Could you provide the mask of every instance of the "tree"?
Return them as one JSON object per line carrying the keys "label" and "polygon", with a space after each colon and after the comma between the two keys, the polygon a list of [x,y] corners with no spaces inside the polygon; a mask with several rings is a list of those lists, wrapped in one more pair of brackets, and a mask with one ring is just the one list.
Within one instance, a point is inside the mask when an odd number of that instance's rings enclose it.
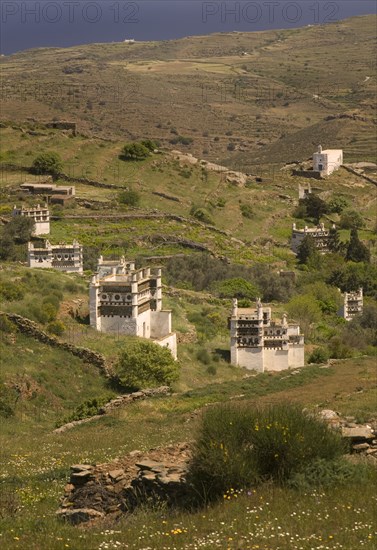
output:
{"label": "tree", "polygon": [[33,219],[28,217],[18,215],[13,217],[9,223],[4,227],[3,233],[3,237],[12,239],[14,242],[25,243],[29,241],[33,232],[35,227],[35,223]]}
{"label": "tree", "polygon": [[138,340],[129,343],[120,353],[118,359],[115,369],[119,382],[122,387],[128,390],[138,390],[142,388],[153,387],[165,384],[169,385],[178,378],[178,364],[173,358],[169,349],[165,348],[146,340]]}
{"label": "tree", "polygon": [[317,301],[314,297],[308,294],[304,294],[293,297],[287,305],[287,310],[290,316],[299,323],[303,333],[309,337],[311,325],[319,321],[322,317],[322,313]]}
{"label": "tree", "polygon": [[344,229],[358,229],[364,227],[365,223],[363,218],[360,213],[352,209],[348,209],[341,214],[340,221],[340,227]]}
{"label": "tree", "polygon": [[146,146],[141,143],[136,142],[132,142],[125,145],[123,148],[120,156],[121,160],[130,161],[134,160],[139,161],[146,159],[150,154],[149,150]]}
{"label": "tree", "polygon": [[358,232],[356,228],[351,229],[350,240],[347,247],[346,258],[347,261],[360,262],[370,263],[370,252],[366,246],[361,242],[358,236]]}
{"label": "tree", "polygon": [[339,196],[334,196],[328,203],[328,211],[331,213],[336,213],[340,214],[349,204],[347,200],[343,197]]}
{"label": "tree", "polygon": [[54,152],[45,152],[37,156],[34,160],[31,168],[31,172],[37,174],[44,174],[57,175],[61,172],[63,167],[61,158],[58,153]]}
{"label": "tree", "polygon": [[340,241],[339,237],[339,233],[336,227],[332,227],[329,232],[329,245],[328,245],[331,252],[340,252],[342,249],[342,244]]}
{"label": "tree", "polygon": [[311,235],[306,235],[302,241],[298,249],[297,255],[297,259],[300,264],[305,264],[312,263],[319,258],[319,254],[316,247],[314,239]]}
{"label": "tree", "polygon": [[321,217],[328,212],[328,207],[325,201],[322,200],[318,195],[312,194],[308,194],[305,198],[300,200],[299,203],[304,205],[306,209],[307,216],[315,219],[316,223],[318,223]]}

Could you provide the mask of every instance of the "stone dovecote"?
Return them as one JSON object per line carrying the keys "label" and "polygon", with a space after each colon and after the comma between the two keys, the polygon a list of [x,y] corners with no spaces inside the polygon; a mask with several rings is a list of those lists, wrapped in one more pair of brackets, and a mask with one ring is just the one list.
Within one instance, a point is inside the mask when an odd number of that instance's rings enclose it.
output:
{"label": "stone dovecote", "polygon": [[90,284],[90,323],[96,330],[108,333],[131,335],[152,339],[159,345],[168,347],[176,359],[176,334],[172,332],[171,310],[162,310],[162,294],[161,267],[135,269],[135,263],[126,261],[124,257],[116,261],[104,260],[101,256],[98,262],[98,272],[93,277]]}
{"label": "stone dovecote", "polygon": [[35,224],[33,235],[37,236],[42,235],[48,235],[50,232],[50,214],[49,210],[47,206],[42,206],[38,205],[34,207],[20,207],[14,206],[13,211],[13,216],[22,216],[32,218]]}
{"label": "stone dovecote", "polygon": [[250,370],[254,369],[259,372],[270,371],[278,371],[293,367],[302,367],[304,363],[304,336],[300,334],[300,327],[296,324],[289,324],[285,313],[280,321],[271,319],[271,308],[263,306],[259,299],[256,304],[256,308],[238,308],[238,302],[234,298],[232,312],[229,320],[231,343],[231,363]]}
{"label": "stone dovecote", "polygon": [[48,240],[46,240],[43,247],[37,247],[31,242],[28,243],[28,266],[32,268],[52,268],[62,272],[77,273],[83,274],[83,248],[81,244],[74,240],[72,244],[61,243],[53,246]]}

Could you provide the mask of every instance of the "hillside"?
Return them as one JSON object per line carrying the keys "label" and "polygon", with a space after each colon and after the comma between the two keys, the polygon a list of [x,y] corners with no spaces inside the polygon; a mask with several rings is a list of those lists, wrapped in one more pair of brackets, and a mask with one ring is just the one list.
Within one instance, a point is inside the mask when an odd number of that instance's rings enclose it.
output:
{"label": "hillside", "polygon": [[[1,185],[3,193],[2,214],[8,218],[15,203],[33,204],[37,199],[20,194],[19,183],[39,178],[27,172],[36,154],[47,150],[58,150],[63,160],[63,169],[76,186],[76,201],[66,207],[54,206],[51,241],[56,242],[78,238],[87,249],[101,250],[106,254],[122,254],[125,250],[129,257],[147,257],[207,251],[216,256],[227,258],[234,262],[247,264],[254,260],[271,263],[277,268],[294,266],[295,256],[288,250],[292,221],[303,224],[303,220],[292,220],[298,200],[298,186],[308,181],[274,165],[265,165],[264,169],[252,172],[241,183],[221,171],[212,171],[189,156],[163,151],[141,162],[123,162],[119,157],[124,141],[105,142],[99,139],[82,136],[70,136],[64,132],[30,124],[14,125],[0,129],[2,141],[5,145],[2,151],[3,168]],[[362,214],[366,224],[363,236],[373,248],[375,241],[373,232],[376,201],[373,184],[341,168],[325,180],[313,183],[313,190],[328,200],[339,195]],[[121,203],[120,192],[130,187],[139,193],[140,203],[138,207],[131,208]],[[205,213],[206,224],[192,216],[193,208],[200,207]],[[100,182],[106,187],[97,187],[84,182],[83,178]],[[340,217],[333,213],[329,219],[337,223]]]}
{"label": "hillside", "polygon": [[[48,48],[25,51],[1,59],[2,76],[3,120],[24,121],[31,118],[36,121],[73,120],[81,133],[115,139],[153,138],[172,148],[170,141],[180,135],[192,138],[192,145],[185,147],[197,156],[244,166],[306,158],[319,140],[324,147],[340,146],[345,150],[345,162],[376,159],[373,106],[376,87],[373,48],[375,44],[375,16],[354,17],[332,24],[295,29],[245,33],[222,33],[162,42],[95,44],[64,49]],[[327,118],[336,115],[351,117],[328,122]]]}

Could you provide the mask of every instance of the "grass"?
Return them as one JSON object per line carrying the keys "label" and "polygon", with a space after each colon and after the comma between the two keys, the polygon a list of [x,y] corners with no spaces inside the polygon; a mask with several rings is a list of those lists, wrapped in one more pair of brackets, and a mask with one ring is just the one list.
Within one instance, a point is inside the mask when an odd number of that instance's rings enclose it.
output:
{"label": "grass", "polygon": [[[200,418],[197,409],[210,402],[251,399],[252,405],[288,400],[311,407],[333,408],[343,414],[350,414],[355,410],[369,419],[374,413],[371,407],[375,394],[375,363],[372,358],[361,358],[356,360],[340,361],[330,368],[309,367],[294,375],[288,372],[274,375],[260,375],[243,380],[209,385],[201,390],[135,403],[99,420],[60,435],[52,435],[54,417],[21,414],[2,422],[2,454],[3,468],[1,481],[3,516],[0,520],[3,544],[11,550],[25,546],[34,550],[70,548],[80,550],[115,547],[116,540],[128,548],[196,548],[208,546],[222,548],[252,548],[259,544],[261,548],[301,547],[308,550],[326,543],[332,548],[352,550],[356,547],[373,548],[373,506],[375,496],[370,482],[355,489],[351,486],[329,491],[302,493],[289,489],[280,489],[264,486],[251,495],[241,494],[217,506],[192,514],[171,514],[161,509],[140,511],[129,521],[82,530],[59,523],[54,516],[71,464],[81,462],[104,462],[135,449],[146,450],[152,447],[191,439]],[[12,497],[21,509],[12,516]],[[291,535],[279,535],[279,526]],[[61,371],[66,377],[66,368],[61,367]]]}

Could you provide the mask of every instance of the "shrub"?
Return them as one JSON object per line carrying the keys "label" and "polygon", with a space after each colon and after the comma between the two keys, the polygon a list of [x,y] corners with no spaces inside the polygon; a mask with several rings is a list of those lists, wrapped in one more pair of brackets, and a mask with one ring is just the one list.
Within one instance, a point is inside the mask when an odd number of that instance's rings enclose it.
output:
{"label": "shrub", "polygon": [[317,364],[326,363],[329,357],[328,354],[327,350],[323,348],[316,348],[311,354],[308,359],[308,363],[310,364],[314,363]]}
{"label": "shrub", "polygon": [[314,487],[318,487],[323,488],[347,484],[353,481],[359,482],[368,479],[371,473],[366,465],[354,464],[347,461],[343,458],[339,458],[334,460],[327,460],[322,458],[318,458],[309,463],[301,471],[295,472],[288,481],[288,486],[302,490],[309,490]]}
{"label": "shrub", "polygon": [[193,138],[185,136],[178,135],[176,138],[172,138],[168,143],[175,144],[189,145],[193,142]]}
{"label": "shrub", "polygon": [[47,174],[56,175],[62,172],[63,165],[60,157],[58,153],[54,152],[45,152],[37,156],[34,160],[31,168],[31,172],[37,174]]}
{"label": "shrub", "polygon": [[158,145],[155,141],[148,139],[144,139],[146,140],[142,140],[140,143],[150,151],[153,152],[158,146]]}
{"label": "shrub", "polygon": [[138,206],[140,203],[140,196],[138,192],[133,190],[124,190],[126,191],[121,191],[118,196],[120,204],[124,204],[130,206]]}
{"label": "shrub", "polygon": [[22,300],[24,296],[24,292],[23,288],[19,285],[10,281],[7,281],[0,284],[0,299],[8,301],[17,301]]}
{"label": "shrub", "polygon": [[331,460],[340,457],[344,452],[344,446],[340,434],[330,431],[326,424],[296,406],[290,405],[275,405],[262,409],[257,409],[231,404],[209,408],[205,413],[194,445],[193,456],[190,466],[188,478],[195,490],[199,500],[209,502],[222,497],[230,488],[238,490],[266,480],[273,480],[280,483],[284,483],[317,459]]}
{"label": "shrub", "polygon": [[47,332],[54,335],[59,336],[60,336],[65,332],[66,328],[63,322],[59,320],[54,320],[56,321],[51,321],[47,326]]}
{"label": "shrub", "polygon": [[18,330],[16,325],[11,321],[3,314],[1,314],[0,317],[0,331],[6,333],[14,333]]}
{"label": "shrub", "polygon": [[207,349],[203,348],[197,352],[196,357],[199,361],[206,365],[209,365],[211,362],[211,356]]}
{"label": "shrub", "polygon": [[178,364],[173,358],[169,349],[145,340],[131,342],[120,352],[115,370],[119,382],[122,387],[128,390],[137,390],[148,387],[156,387],[162,384],[169,385],[178,378]]}
{"label": "shrub", "polygon": [[209,213],[203,208],[199,208],[195,206],[193,206],[190,211],[190,214],[201,222],[213,225],[215,223],[214,222]]}
{"label": "shrub", "polygon": [[248,204],[241,204],[240,207],[241,212],[243,217],[250,219],[252,219],[254,216],[254,212],[252,206]]}
{"label": "shrub", "polygon": [[206,370],[208,374],[212,375],[213,376],[217,374],[217,370],[215,366],[213,365],[209,365]]}
{"label": "shrub", "polygon": [[85,401],[76,408],[72,414],[64,418],[56,423],[56,427],[59,427],[67,423],[84,419],[89,417],[94,416],[100,413],[100,409],[111,399],[110,396],[104,396],[96,397]]}
{"label": "shrub", "polygon": [[360,213],[352,209],[348,209],[343,211],[341,215],[339,224],[342,229],[358,229],[364,227],[365,223],[363,218]]}
{"label": "shrub", "polygon": [[141,143],[136,142],[132,142],[125,145],[122,150],[120,157],[121,160],[130,161],[134,160],[139,161],[146,159],[150,155],[150,151],[146,146]]}

